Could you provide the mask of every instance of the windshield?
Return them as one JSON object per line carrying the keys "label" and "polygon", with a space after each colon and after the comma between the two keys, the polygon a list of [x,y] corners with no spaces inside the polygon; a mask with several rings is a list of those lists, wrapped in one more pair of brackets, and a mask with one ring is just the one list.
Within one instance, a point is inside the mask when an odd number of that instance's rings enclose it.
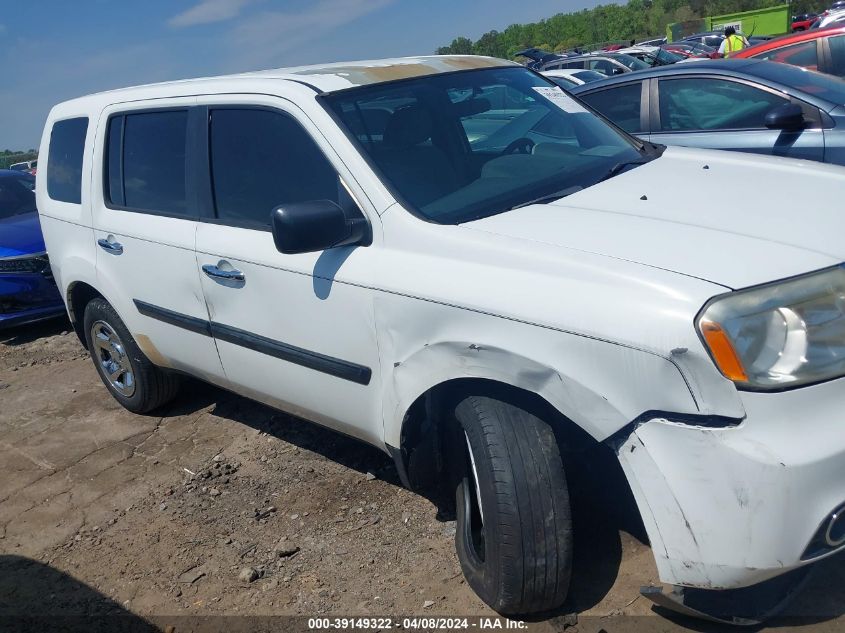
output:
{"label": "windshield", "polygon": [[594,81],[602,80],[607,78],[607,76],[597,71],[589,70],[579,71],[571,73],[576,78],[586,83]]}
{"label": "windshield", "polygon": [[528,69],[512,67],[447,73],[341,91],[324,97],[350,136],[360,144],[362,150],[398,199],[416,213],[438,223],[455,224],[493,215],[553,193],[589,187],[605,177],[618,164],[650,158],[640,143],[603,121],[554,84]]}
{"label": "windshield", "polygon": [[569,89],[578,85],[580,85],[575,81],[574,81],[569,78],[561,76],[549,76],[550,80],[562,88]]}
{"label": "windshield", "polygon": [[36,210],[34,189],[36,180],[32,177],[26,175],[0,177],[0,220]]}
{"label": "windshield", "polygon": [[672,64],[682,60],[683,58],[682,56],[668,51],[659,47],[654,54],[659,62],[662,64]]}

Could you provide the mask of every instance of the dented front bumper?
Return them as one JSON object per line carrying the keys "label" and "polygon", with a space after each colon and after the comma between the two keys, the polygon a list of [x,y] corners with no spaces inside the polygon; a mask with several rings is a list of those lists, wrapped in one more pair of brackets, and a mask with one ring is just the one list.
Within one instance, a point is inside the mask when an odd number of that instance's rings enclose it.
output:
{"label": "dented front bumper", "polygon": [[705,428],[661,418],[650,419],[636,428],[617,450],[648,532],[661,580],[667,584],[714,589],[732,589],[754,585],[842,550],[845,544],[833,547],[819,540],[820,528],[845,501],[845,379],[780,393],[741,393],[747,416],[737,427]]}

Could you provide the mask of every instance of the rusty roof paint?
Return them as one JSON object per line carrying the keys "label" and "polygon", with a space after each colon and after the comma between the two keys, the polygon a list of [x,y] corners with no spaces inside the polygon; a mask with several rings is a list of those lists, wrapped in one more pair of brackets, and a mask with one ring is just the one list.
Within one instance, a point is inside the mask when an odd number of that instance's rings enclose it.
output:
{"label": "rusty roof paint", "polygon": [[463,70],[516,66],[514,62],[491,57],[454,55],[456,56],[431,56],[362,61],[261,71],[246,74],[252,76],[287,78],[297,79],[311,84],[321,90],[330,91],[397,80]]}

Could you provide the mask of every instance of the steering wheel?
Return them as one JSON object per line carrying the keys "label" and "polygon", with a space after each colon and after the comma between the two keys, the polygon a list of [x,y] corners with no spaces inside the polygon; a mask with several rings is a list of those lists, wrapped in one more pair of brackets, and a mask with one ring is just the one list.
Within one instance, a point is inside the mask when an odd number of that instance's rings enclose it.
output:
{"label": "steering wheel", "polygon": [[535,145],[534,141],[527,137],[523,137],[515,140],[508,144],[502,152],[502,155],[517,154],[531,154],[532,150]]}

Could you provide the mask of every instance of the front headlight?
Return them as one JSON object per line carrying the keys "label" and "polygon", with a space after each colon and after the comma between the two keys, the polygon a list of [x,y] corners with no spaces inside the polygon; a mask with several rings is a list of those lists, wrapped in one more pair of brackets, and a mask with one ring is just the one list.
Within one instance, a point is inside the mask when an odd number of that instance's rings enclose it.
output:
{"label": "front headlight", "polygon": [[742,388],[756,390],[775,390],[824,381],[845,375],[845,265],[776,283],[718,296],[707,304],[697,318],[698,329],[714,361],[724,375]]}

